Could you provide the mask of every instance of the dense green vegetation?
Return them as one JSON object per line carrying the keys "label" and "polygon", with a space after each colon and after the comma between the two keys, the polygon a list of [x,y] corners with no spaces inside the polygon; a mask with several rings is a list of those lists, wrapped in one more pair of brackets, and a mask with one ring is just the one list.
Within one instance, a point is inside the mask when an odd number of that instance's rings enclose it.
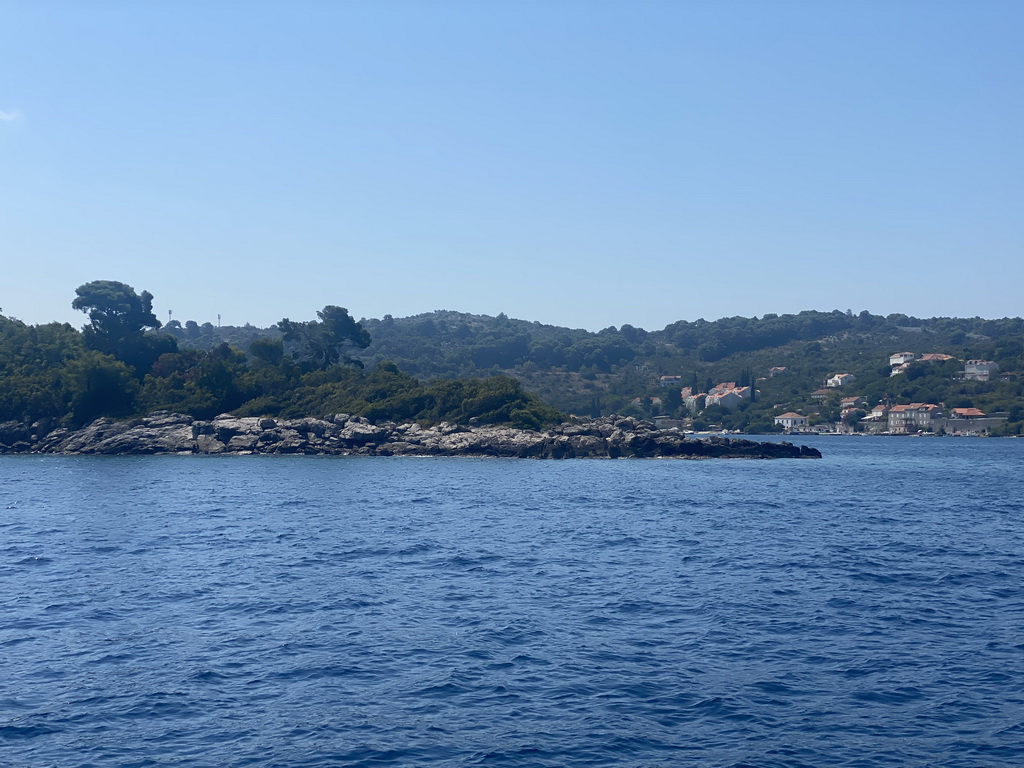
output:
{"label": "dense green vegetation", "polygon": [[[543,425],[559,419],[560,413],[687,416],[677,385],[659,387],[660,375],[681,375],[681,385],[703,392],[722,380],[757,386],[758,398],[729,410],[714,406],[695,414],[694,428],[716,426],[754,432],[774,431],[773,417],[785,409],[803,412],[815,423],[836,420],[841,396],[862,396],[866,404],[924,402],[1010,413],[1007,432],[1024,431],[1024,393],[1017,372],[1024,370],[1024,319],[922,318],[834,311],[676,322],[656,332],[625,325],[592,332],[512,319],[442,311],[411,317],[355,320],[341,307],[326,306],[312,322],[283,321],[269,329],[172,322],[161,328],[151,310],[152,295],[107,280],[80,287],[74,306],[88,313],[90,323],[81,333],[67,325],[29,326],[0,316],[0,420],[51,418],[77,424],[103,414],[126,416],[157,409],[184,411],[201,419],[228,410],[239,414],[296,416],[356,413],[376,420],[465,421]],[[890,378],[889,354],[902,351],[946,353],[957,361],[913,363],[905,374]],[[966,359],[995,360],[1005,375],[988,382],[963,381],[957,375]],[[857,382],[822,399],[810,397],[830,373],[854,373]],[[772,367],[786,367],[785,373],[768,378]]]}
{"label": "dense green vegetation", "polygon": [[373,420],[413,420],[431,424],[444,421],[509,424],[536,428],[561,421],[563,415],[525,391],[518,379],[500,375],[423,384],[385,360],[368,368],[351,354],[370,345],[370,334],[342,308],[330,305],[317,313],[319,319],[302,323],[283,319],[274,333],[253,334],[246,350],[219,340],[199,348],[180,347],[176,335],[159,332],[160,324],[152,313],[152,296],[115,281],[96,281],[79,287],[73,306],[87,313],[90,323],[80,332],[65,323],[33,326],[0,315],[0,420],[81,425],[100,416],[128,417],[158,410],[171,410],[206,419],[227,411],[241,415],[326,416],[341,412],[366,416]]}
{"label": "dense green vegetation", "polygon": [[[774,416],[785,410],[802,410],[815,422],[834,421],[839,416],[839,398],[861,395],[869,406],[882,401],[893,403],[925,402],[1011,413],[1009,431],[1022,431],[1022,381],[1013,373],[1024,370],[1024,319],[940,318],[922,319],[896,314],[884,317],[867,313],[806,311],[797,314],[674,323],[657,332],[626,325],[593,333],[516,320],[443,311],[403,319],[363,320],[374,341],[360,356],[368,364],[387,358],[418,376],[428,379],[500,371],[516,377],[529,389],[560,410],[581,415],[616,414],[687,416],[676,387],[659,387],[661,375],[681,375],[681,384],[701,392],[724,380],[757,385],[759,400],[728,411],[714,406],[697,415],[694,426],[699,429],[713,425],[753,432],[774,432]],[[905,375],[890,377],[889,354],[902,351],[946,353],[959,359],[994,359],[1010,379],[987,382],[959,381],[962,362],[914,363]],[[810,398],[831,373],[850,372],[858,378],[850,388],[832,391],[824,401]],[[768,379],[772,367],[786,367],[785,373]]]}

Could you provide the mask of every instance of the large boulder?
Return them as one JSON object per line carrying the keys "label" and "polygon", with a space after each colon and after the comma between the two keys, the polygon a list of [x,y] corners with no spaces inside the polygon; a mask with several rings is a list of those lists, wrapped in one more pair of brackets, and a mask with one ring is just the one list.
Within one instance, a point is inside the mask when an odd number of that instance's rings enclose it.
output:
{"label": "large boulder", "polygon": [[13,421],[7,421],[5,422],[0,422],[0,444],[8,446],[12,446],[16,443],[28,441],[31,435],[31,427],[21,422]]}

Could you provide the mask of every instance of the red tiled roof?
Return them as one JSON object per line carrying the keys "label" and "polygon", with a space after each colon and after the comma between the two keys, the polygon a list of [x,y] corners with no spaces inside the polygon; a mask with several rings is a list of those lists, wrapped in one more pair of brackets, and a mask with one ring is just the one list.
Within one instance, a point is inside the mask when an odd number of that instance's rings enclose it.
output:
{"label": "red tiled roof", "polygon": [[985,413],[976,408],[956,408],[952,409],[953,416],[968,417],[984,417]]}
{"label": "red tiled roof", "polygon": [[893,406],[889,412],[902,412],[922,410],[931,410],[938,409],[938,405],[927,403],[913,403],[909,404]]}

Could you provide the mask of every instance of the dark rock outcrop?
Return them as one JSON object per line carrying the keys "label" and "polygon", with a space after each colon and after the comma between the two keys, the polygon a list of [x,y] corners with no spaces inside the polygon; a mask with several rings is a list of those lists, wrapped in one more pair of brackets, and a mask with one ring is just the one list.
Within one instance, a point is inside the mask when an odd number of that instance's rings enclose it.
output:
{"label": "dark rock outcrop", "polygon": [[339,413],[329,420],[310,418],[291,420],[263,418],[239,418],[226,413],[209,421],[196,421],[187,415],[159,412],[131,421],[98,420],[79,430],[56,429],[8,422],[0,424],[0,453],[108,454],[304,454],[402,456],[475,456],[560,459],[576,458],[821,458],[817,449],[780,442],[765,442],[717,437],[702,439],[687,438],[681,432],[660,430],[650,422],[618,417],[569,422],[547,431],[521,430],[503,426],[464,426],[446,423],[431,427],[408,423],[372,424],[364,418]]}

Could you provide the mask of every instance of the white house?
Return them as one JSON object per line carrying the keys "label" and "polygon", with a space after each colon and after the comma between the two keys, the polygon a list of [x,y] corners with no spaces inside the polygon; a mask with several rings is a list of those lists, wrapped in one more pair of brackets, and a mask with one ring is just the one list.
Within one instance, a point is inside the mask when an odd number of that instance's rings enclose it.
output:
{"label": "white house", "polygon": [[[717,404],[723,407],[734,407],[740,403],[747,400],[753,400],[756,393],[753,387],[748,386],[744,387],[738,387],[732,386],[728,388],[724,388],[725,384],[721,384],[710,392],[707,397],[706,404],[708,406]],[[726,384],[732,385],[732,381]]]}
{"label": "white house", "polygon": [[683,396],[683,403],[688,410],[692,412],[696,412],[703,409],[707,395],[704,393],[692,393]]}
{"label": "white house", "polygon": [[889,407],[885,405],[879,404],[874,407],[869,414],[862,419],[860,423],[861,428],[867,432],[880,432],[888,428],[888,417]]}
{"label": "white house", "polygon": [[828,378],[825,385],[829,388],[840,388],[856,380],[856,378],[853,374],[847,373],[838,373]]}
{"label": "white house", "polygon": [[891,367],[890,377],[894,377],[906,373],[910,366],[910,362],[906,362],[896,366]]}
{"label": "white house", "polygon": [[752,399],[754,391],[752,386],[747,386],[745,387],[737,387],[729,391],[739,396],[741,400],[748,400]]}
{"label": "white house", "polygon": [[870,424],[887,425],[888,420],[887,417],[890,409],[889,406],[880,404],[873,407],[869,414],[861,420],[861,424],[865,426]]}
{"label": "white house", "polygon": [[889,359],[889,363],[891,367],[899,366],[909,362],[916,358],[916,354],[911,352],[902,352],[890,355]]}
{"label": "white house", "polygon": [[975,360],[967,360],[965,364],[963,375],[963,379],[978,381],[989,381],[992,374],[999,372],[999,365],[993,361]]}
{"label": "white house", "polygon": [[788,412],[774,418],[774,423],[781,426],[785,429],[790,430],[796,428],[807,426],[808,422],[808,418],[794,412]]}
{"label": "white house", "polygon": [[708,394],[706,398],[706,408],[714,405],[718,405],[724,408],[730,408],[738,406],[745,398],[741,396],[737,390],[733,389],[712,394]]}

